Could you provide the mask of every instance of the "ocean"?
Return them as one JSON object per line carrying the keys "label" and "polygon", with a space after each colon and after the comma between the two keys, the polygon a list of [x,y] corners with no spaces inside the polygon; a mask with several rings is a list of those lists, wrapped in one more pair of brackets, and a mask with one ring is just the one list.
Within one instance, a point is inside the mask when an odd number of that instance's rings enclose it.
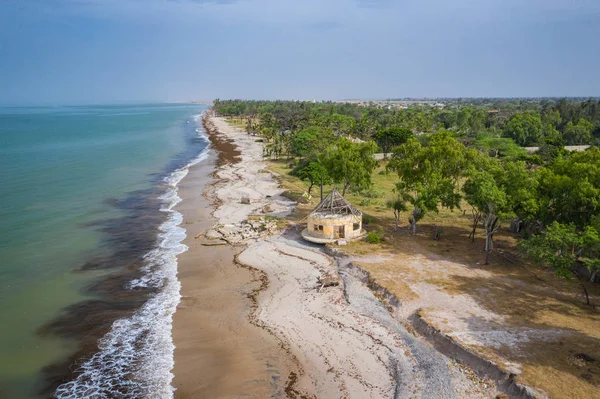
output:
{"label": "ocean", "polygon": [[171,320],[179,299],[176,256],[187,249],[181,242],[185,237],[181,214],[172,209],[180,201],[176,187],[191,166],[207,157],[208,141],[200,125],[200,116],[207,106],[193,104],[141,104],[121,105],[57,107],[0,107],[0,321],[0,398],[170,398],[174,349],[171,337]]}

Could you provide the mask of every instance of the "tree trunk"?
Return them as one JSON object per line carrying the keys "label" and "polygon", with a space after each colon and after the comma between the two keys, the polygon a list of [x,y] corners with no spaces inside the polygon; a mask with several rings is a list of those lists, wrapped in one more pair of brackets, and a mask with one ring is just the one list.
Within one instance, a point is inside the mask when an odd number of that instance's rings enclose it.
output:
{"label": "tree trunk", "polygon": [[489,265],[489,254],[493,248],[493,238],[491,234],[490,235],[488,231],[486,231],[486,237],[485,250],[486,254],[485,259],[485,265]]}
{"label": "tree trunk", "polygon": [[321,171],[320,188],[320,200],[323,201],[323,175]]}
{"label": "tree trunk", "polygon": [[348,183],[344,183],[343,188],[342,196],[345,196],[346,191],[350,186],[350,184]]}
{"label": "tree trunk", "polygon": [[517,218],[518,219],[514,219],[511,221],[510,230],[511,232],[515,233],[519,233],[521,228],[522,222],[521,220]]}
{"label": "tree trunk", "polygon": [[473,215],[473,224],[472,231],[469,237],[471,238],[472,242],[474,242],[476,231],[478,225],[480,221],[482,216],[481,212],[475,212],[474,208],[472,211]]}
{"label": "tree trunk", "polygon": [[485,226],[486,236],[485,250],[486,254],[485,259],[485,265],[489,265],[489,255],[493,248],[493,234],[497,232],[500,227],[496,225],[499,219],[494,213],[491,205],[488,213],[485,217],[484,226]]}
{"label": "tree trunk", "polygon": [[583,289],[584,293],[586,297],[586,303],[589,307],[591,305],[588,292],[586,287],[579,274],[576,270],[572,270],[573,274],[575,274]]}
{"label": "tree trunk", "polygon": [[434,225],[434,229],[435,228],[433,237],[436,241],[440,239],[439,227],[438,225]]}
{"label": "tree trunk", "polygon": [[411,215],[409,219],[409,227],[412,231],[412,235],[416,235],[416,229],[417,225],[418,215],[422,212],[421,209],[415,206]]}

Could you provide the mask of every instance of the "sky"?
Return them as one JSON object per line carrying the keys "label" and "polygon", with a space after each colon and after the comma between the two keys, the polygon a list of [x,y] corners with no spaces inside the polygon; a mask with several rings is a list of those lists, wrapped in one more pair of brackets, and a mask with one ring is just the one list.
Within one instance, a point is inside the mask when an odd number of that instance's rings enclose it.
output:
{"label": "sky", "polygon": [[72,104],[147,101],[178,101],[234,98],[324,100],[401,98],[406,97],[493,97],[600,96],[600,0],[0,0],[0,104]]}

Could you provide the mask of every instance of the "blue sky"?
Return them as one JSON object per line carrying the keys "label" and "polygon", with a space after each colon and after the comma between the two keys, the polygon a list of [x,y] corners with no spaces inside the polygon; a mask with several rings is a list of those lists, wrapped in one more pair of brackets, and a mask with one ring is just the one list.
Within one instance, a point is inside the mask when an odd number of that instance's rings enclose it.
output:
{"label": "blue sky", "polygon": [[600,60],[600,0],[188,0],[0,0],[0,103],[89,103],[127,101],[171,101],[220,98],[345,99],[349,98],[511,96],[600,96],[600,79],[597,72]]}

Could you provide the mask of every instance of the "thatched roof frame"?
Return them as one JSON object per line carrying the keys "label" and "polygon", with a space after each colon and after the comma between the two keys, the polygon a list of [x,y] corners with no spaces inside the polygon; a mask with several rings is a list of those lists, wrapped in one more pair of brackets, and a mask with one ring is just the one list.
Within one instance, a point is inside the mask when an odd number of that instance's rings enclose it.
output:
{"label": "thatched roof frame", "polygon": [[331,217],[350,216],[362,217],[362,212],[353,206],[340,194],[335,187],[317,206],[308,216],[308,217],[316,219]]}

